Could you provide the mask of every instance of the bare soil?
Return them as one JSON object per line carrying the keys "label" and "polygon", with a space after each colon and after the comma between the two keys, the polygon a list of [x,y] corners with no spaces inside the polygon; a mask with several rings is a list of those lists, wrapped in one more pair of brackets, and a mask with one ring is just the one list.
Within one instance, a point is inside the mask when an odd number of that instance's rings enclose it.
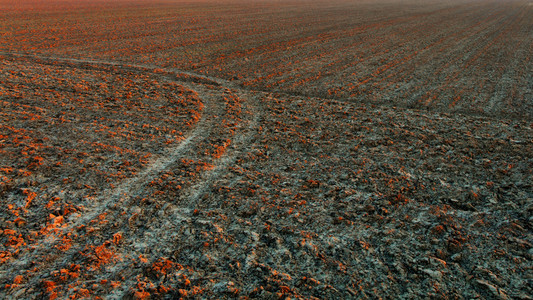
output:
{"label": "bare soil", "polygon": [[[335,84],[351,83],[342,70],[333,68],[331,77],[313,79],[296,89],[294,85],[267,86],[270,81],[309,76],[316,70],[299,68],[252,83],[259,75],[245,74],[252,64],[244,60],[241,68],[212,62],[197,68],[179,66],[179,58],[162,63],[166,47],[154,59],[133,61],[130,56],[114,57],[115,53],[98,55],[90,42],[84,51],[72,42],[45,49],[38,36],[13,29],[7,32],[0,61],[0,297],[20,299],[91,298],[115,299],[238,298],[358,299],[375,298],[531,299],[533,292],[533,135],[530,66],[521,64],[519,59],[532,55],[518,51],[531,42],[521,40],[516,49],[504,50],[511,63],[505,67],[491,89],[478,89],[490,72],[435,71],[437,52],[421,47],[429,56],[418,57],[419,69],[407,68],[410,63],[399,63],[393,74],[380,67],[388,64],[377,57],[368,57],[378,64],[369,74],[373,88],[353,96],[326,92]],[[479,31],[467,39],[483,39],[484,30],[505,21],[506,35],[493,34],[508,41],[531,35],[528,17],[533,11],[525,1],[510,1],[501,7],[490,1],[456,2],[416,6],[391,2],[385,12],[373,11],[377,7],[364,1],[357,5],[346,2],[315,4],[329,13],[305,10],[305,2],[288,2],[277,6],[264,1],[261,23],[282,7],[291,7],[299,22],[312,20],[306,13],[354,26],[338,12],[361,7],[385,18],[384,28],[363,18],[365,24],[383,34],[382,38],[426,17],[461,12],[478,16]],[[163,18],[168,7],[181,8],[184,16],[207,6],[217,12],[223,9],[210,3],[177,5],[181,2],[160,2],[144,14]],[[39,17],[69,24],[72,14],[61,14],[70,2],[54,3]],[[418,80],[425,81],[423,89],[439,96],[426,104],[399,95],[413,93]],[[1,12],[12,17],[1,24],[22,24],[21,15],[37,14],[21,4],[20,9]],[[119,4],[98,4],[103,16],[115,10],[126,16],[139,10]],[[317,45],[322,51],[329,48],[328,36],[337,30],[314,25],[311,29],[325,41]],[[464,60],[479,70],[489,69],[492,61],[482,57],[487,49],[478,48],[479,58]],[[239,6],[226,6],[227,13],[213,22],[235,26],[225,18],[236,17]],[[294,44],[291,54],[295,57],[315,39],[303,39]],[[274,56],[253,52],[243,57],[268,64]],[[18,48],[9,45],[16,33],[30,36],[33,41],[17,41]],[[159,32],[156,18],[143,32],[137,26],[133,33]],[[95,17],[91,2],[80,2],[89,8],[79,14]],[[265,34],[284,44],[269,26]],[[215,66],[226,66],[232,74],[214,71]],[[480,9],[494,18],[481,19],[475,8]],[[241,13],[248,19],[251,7],[245,5]],[[21,45],[37,46],[33,53]],[[391,17],[402,6],[402,15]],[[445,83],[437,85],[441,72]],[[451,105],[460,93],[462,101]],[[271,66],[256,69],[266,73]],[[443,38],[451,34],[443,27]],[[115,44],[128,43],[121,37]],[[506,104],[520,104],[507,110]],[[472,97],[486,97],[476,102]]]}

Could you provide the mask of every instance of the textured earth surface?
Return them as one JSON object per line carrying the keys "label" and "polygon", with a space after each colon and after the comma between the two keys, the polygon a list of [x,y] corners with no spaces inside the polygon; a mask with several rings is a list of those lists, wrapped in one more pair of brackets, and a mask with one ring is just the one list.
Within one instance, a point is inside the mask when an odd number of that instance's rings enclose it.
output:
{"label": "textured earth surface", "polygon": [[[227,11],[214,21],[227,25],[232,33],[235,16],[251,17],[250,6],[201,4],[162,2],[141,14],[147,3],[139,2],[98,3],[99,15],[91,3],[54,2],[40,13],[31,10],[35,3],[8,9],[2,0],[4,40],[0,64],[0,297],[21,299],[90,298],[119,299],[231,298],[372,299],[381,298],[530,299],[533,292],[533,130],[530,65],[512,60],[510,64],[491,64],[483,51],[477,59],[460,61],[478,68],[469,74],[452,73],[447,84],[436,86],[437,78],[429,76],[422,88],[438,96],[426,104],[399,97],[390,101],[374,100],[392,93],[398,75],[405,79],[403,92],[411,92],[411,62],[399,64],[392,74],[370,63],[372,86],[357,94],[327,94],[323,79],[311,80],[296,91],[286,86],[268,87],[270,78],[281,80],[292,73],[310,75],[315,65],[252,82],[262,77],[243,72],[252,65],[245,59],[240,68],[221,59],[199,67],[182,67],[179,55],[164,62],[169,41],[161,41],[159,52],[137,49],[155,57],[134,59],[131,54],[118,57],[116,51],[128,42],[120,31],[111,52],[98,55],[92,42],[83,47],[78,33],[72,31],[70,45],[61,32],[49,35],[61,41],[55,44],[29,29],[6,30],[8,24],[23,24],[22,15],[34,15],[46,21],[44,27],[64,28],[76,14],[93,17],[112,16],[159,16],[152,23],[131,25],[132,40],[158,33],[166,12],[189,18],[207,5],[214,12]],[[402,7],[402,19],[385,18],[385,25],[351,28],[357,30],[397,30],[418,17],[445,16],[457,11],[478,16],[490,12],[479,30],[506,25],[506,41],[520,41],[518,47],[500,52],[519,60],[532,54],[520,51],[532,43],[512,36],[530,36],[533,7],[526,1],[510,1],[500,7],[489,1],[437,3],[413,6],[390,2],[383,13],[364,1],[358,4],[323,2],[309,12],[301,2],[280,3],[262,2],[259,25],[269,16],[285,16],[285,23],[312,19],[304,13],[355,26],[338,11],[359,8],[389,17]],[[274,56],[253,52],[243,57],[268,63]],[[269,36],[280,42],[281,32],[268,27],[257,39]],[[294,57],[314,39],[295,42]],[[477,86],[490,83],[489,74],[507,74],[485,89]],[[350,83],[339,70],[334,84]],[[96,23],[83,34],[105,32]],[[494,101],[471,101],[471,96],[482,97],[484,92]],[[316,44],[319,49],[342,45],[337,42]],[[237,75],[210,70],[217,66],[227,68]],[[460,103],[447,94],[465,94]],[[479,62],[508,68],[491,70]],[[261,26],[243,27],[249,35]],[[322,20],[311,26],[317,36]],[[294,9],[280,15],[278,9],[289,6]],[[325,28],[320,39],[337,30]],[[206,24],[201,13],[197,24]],[[197,46],[207,53],[214,48]],[[462,16],[458,24],[471,21]],[[62,13],[72,4],[71,14]],[[424,72],[435,67],[425,64]],[[504,42],[495,38],[493,45]]]}

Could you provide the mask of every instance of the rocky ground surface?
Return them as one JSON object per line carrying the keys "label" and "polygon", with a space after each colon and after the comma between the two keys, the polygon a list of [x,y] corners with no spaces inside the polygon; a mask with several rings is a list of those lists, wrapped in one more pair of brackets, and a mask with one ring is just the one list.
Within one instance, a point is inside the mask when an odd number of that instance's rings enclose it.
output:
{"label": "rocky ground surface", "polygon": [[250,90],[223,80],[149,66],[122,65],[106,62],[11,56],[1,56],[0,83],[0,281],[2,298],[202,298],[297,298],[308,299],[385,298],[530,299],[533,292],[533,120],[447,113]]}

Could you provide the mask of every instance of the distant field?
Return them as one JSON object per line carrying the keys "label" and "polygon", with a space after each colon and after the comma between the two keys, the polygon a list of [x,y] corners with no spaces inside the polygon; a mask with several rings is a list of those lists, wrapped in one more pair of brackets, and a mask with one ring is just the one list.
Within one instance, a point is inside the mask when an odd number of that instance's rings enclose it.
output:
{"label": "distant field", "polygon": [[531,1],[404,1],[394,0],[358,1],[160,1],[128,0],[106,1],[0,1],[0,299],[530,299],[533,294],[533,88],[533,6]]}
{"label": "distant field", "polygon": [[0,11],[0,51],[60,56],[94,58],[180,68],[236,81],[244,87],[281,91],[289,93],[420,108],[430,107],[443,111],[462,111],[493,115],[530,118],[533,114],[533,65],[531,58],[533,51],[533,7],[530,0],[490,1],[424,1],[416,0],[364,1],[272,1],[120,1],[114,2],[92,1],[4,1]]}

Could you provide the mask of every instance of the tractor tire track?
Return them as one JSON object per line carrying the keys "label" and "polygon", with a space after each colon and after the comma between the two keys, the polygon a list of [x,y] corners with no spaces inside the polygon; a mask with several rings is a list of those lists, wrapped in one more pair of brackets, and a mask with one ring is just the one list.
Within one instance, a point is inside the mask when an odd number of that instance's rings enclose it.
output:
{"label": "tractor tire track", "polygon": [[[238,89],[235,85],[228,81],[180,70],[162,68],[155,66],[123,64],[115,62],[83,59],[58,58],[12,53],[0,53],[0,55],[16,56],[45,61],[100,66],[113,66],[134,71],[167,72],[162,75],[162,80],[174,82],[197,93],[204,105],[201,117],[195,126],[177,146],[166,150],[164,155],[152,161],[134,177],[127,179],[114,188],[103,192],[86,210],[80,217],[64,226],[57,235],[51,235],[31,250],[29,261],[38,265],[40,269],[57,270],[61,269],[66,261],[73,262],[80,260],[81,250],[95,243],[90,236],[84,235],[78,237],[70,250],[50,256],[46,254],[61,242],[60,236],[75,232],[80,228],[89,226],[105,213],[108,220],[113,220],[125,229],[128,225],[124,212],[121,208],[129,209],[136,199],[143,195],[148,183],[166,170],[170,170],[180,159],[198,158],[194,148],[203,140],[213,135],[213,128],[220,126],[224,108],[221,99],[221,92],[234,92],[227,88]],[[149,236],[149,241],[145,243],[146,247],[152,249],[153,257],[163,256],[172,236],[168,233],[182,222],[191,222],[194,212],[202,198],[209,194],[211,187],[228,169],[248,146],[258,127],[260,116],[260,111],[257,98],[263,92],[239,91],[239,97],[255,94],[243,102],[248,116],[238,125],[231,144],[222,156],[214,160],[213,168],[201,174],[199,180],[182,192],[184,201],[178,205],[172,205],[166,217],[162,218],[147,230],[124,234],[124,238],[117,250],[121,258],[115,265],[109,267],[109,278],[115,278],[126,273],[133,259],[140,255],[134,241]],[[129,274],[121,285],[110,294],[110,299],[120,299],[127,295],[135,283],[135,274]],[[29,277],[24,286],[28,287],[40,285],[46,279],[42,277]],[[204,81],[200,83],[179,80],[179,76],[184,74]],[[209,223],[211,221],[195,218],[197,222]]]}
{"label": "tractor tire track", "polygon": [[[198,182],[182,192],[184,201],[164,212],[164,217],[157,219],[156,223],[150,225],[150,229],[139,234],[128,237],[129,242],[142,241],[145,248],[150,250],[149,256],[151,260],[170,256],[172,250],[164,245],[172,245],[175,240],[180,228],[200,223],[214,225],[214,220],[194,215],[203,199],[208,199],[214,185],[236,161],[250,147],[253,138],[257,132],[261,118],[261,111],[258,100],[260,93],[247,98],[245,102],[245,110],[248,114],[246,118],[236,132],[231,145],[221,158],[216,160],[212,169],[202,174]],[[112,294],[108,295],[109,299],[122,299],[131,293],[137,278],[135,273],[128,274],[129,269],[128,261],[123,261],[112,267],[113,273],[112,278],[122,274],[127,274],[121,286],[113,290]],[[129,251],[120,253],[124,257],[131,257],[138,254],[135,250],[130,248]],[[239,93],[241,98],[245,95],[243,93]]]}

